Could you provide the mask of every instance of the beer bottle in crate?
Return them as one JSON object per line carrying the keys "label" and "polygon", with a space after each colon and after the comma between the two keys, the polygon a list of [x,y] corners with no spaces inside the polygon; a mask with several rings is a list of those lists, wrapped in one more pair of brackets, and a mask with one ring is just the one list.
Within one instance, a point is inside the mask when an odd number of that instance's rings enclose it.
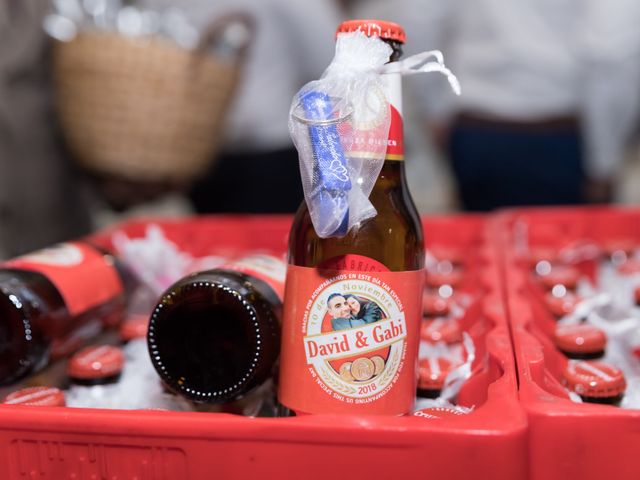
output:
{"label": "beer bottle in crate", "polygon": [[0,384],[11,383],[46,366],[50,359],[68,355],[102,330],[103,326],[113,326],[120,321],[125,304],[124,285],[129,278],[114,257],[84,242],[68,242],[51,247],[0,264]]}
{"label": "beer bottle in crate", "polygon": [[[378,214],[357,225],[336,235],[321,237],[315,228],[307,204],[303,202],[295,217],[290,237],[283,327],[279,399],[284,406],[298,413],[358,413],[399,415],[409,412],[414,404],[417,379],[417,359],[424,278],[423,270],[425,254],[421,222],[407,186],[404,161],[400,73],[381,74],[384,94],[390,105],[391,120],[383,165],[369,198]],[[337,33],[359,31],[370,37],[376,36],[391,47],[390,63],[401,57],[405,34],[398,24],[374,20],[343,22]],[[361,154],[361,161],[366,162],[368,157],[366,142],[362,142],[362,151],[352,150],[349,162]],[[324,140],[314,140],[316,144],[327,144]]]}
{"label": "beer bottle in crate", "polygon": [[171,390],[192,401],[203,403],[227,403],[242,397],[265,382],[271,376],[279,354],[281,300],[284,288],[285,263],[273,256],[255,255],[219,268],[193,274],[178,281],[165,292],[151,315],[148,334],[148,346],[153,365],[164,382]]}

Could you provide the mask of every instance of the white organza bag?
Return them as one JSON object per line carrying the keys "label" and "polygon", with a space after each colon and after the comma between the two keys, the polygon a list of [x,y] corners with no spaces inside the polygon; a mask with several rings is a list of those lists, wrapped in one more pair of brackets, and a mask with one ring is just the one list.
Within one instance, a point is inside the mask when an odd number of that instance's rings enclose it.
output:
{"label": "white organza bag", "polygon": [[444,65],[440,51],[424,52],[400,62],[387,63],[393,49],[378,37],[369,37],[360,31],[338,34],[334,59],[319,80],[308,83],[294,97],[290,111],[289,128],[294,143],[299,152],[300,168],[305,198],[314,228],[320,237],[344,236],[355,225],[377,214],[369,198],[383,164],[387,147],[391,117],[389,101],[386,97],[381,75],[389,73],[407,74],[436,71],[447,75],[455,91],[459,94],[459,86],[456,79]]}

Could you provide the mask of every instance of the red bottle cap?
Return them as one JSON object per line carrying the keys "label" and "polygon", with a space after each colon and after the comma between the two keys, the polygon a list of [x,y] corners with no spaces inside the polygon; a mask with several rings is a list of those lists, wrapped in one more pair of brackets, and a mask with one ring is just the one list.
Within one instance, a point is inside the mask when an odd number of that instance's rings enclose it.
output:
{"label": "red bottle cap", "polygon": [[451,407],[439,406],[437,407],[433,407],[420,410],[413,413],[413,416],[429,419],[436,419],[451,418],[456,417],[463,416],[467,413],[458,409]]}
{"label": "red bottle cap", "polygon": [[563,373],[563,380],[568,389],[584,397],[601,398],[616,397],[624,393],[626,386],[626,382],[622,371],[615,367],[599,361],[576,361],[570,360]]}
{"label": "red bottle cap", "polygon": [[562,285],[569,289],[574,289],[576,286],[581,274],[579,270],[573,267],[567,266],[554,266],[550,273],[538,277],[540,281],[547,289],[551,289],[556,285]]}
{"label": "red bottle cap", "polygon": [[453,271],[447,273],[443,273],[434,271],[426,271],[426,285],[430,287],[435,288],[439,287],[443,285],[449,285],[453,287],[458,286],[461,282],[463,278],[462,272],[458,269],[454,269]]}
{"label": "red bottle cap", "polygon": [[96,346],[90,346],[83,349],[74,354],[70,360],[68,365],[67,372],[70,377],[85,380],[92,380],[106,378],[114,376],[121,372],[124,364],[124,356],[121,349],[115,346],[107,345],[100,345]]}
{"label": "red bottle cap", "polygon": [[559,318],[573,312],[577,304],[578,304],[582,301],[581,297],[575,295],[568,291],[565,295],[558,297],[549,292],[545,297],[545,303],[553,315]]}
{"label": "red bottle cap", "polygon": [[540,247],[536,248],[533,248],[529,250],[527,257],[528,262],[531,267],[535,267],[539,261],[546,261],[550,263],[554,263],[558,260],[559,254],[557,249],[545,247]]}
{"label": "red bottle cap", "polygon": [[348,32],[360,31],[364,32],[367,36],[377,36],[383,39],[405,43],[406,37],[404,29],[399,25],[393,22],[378,20],[367,19],[365,20],[352,20],[346,21],[339,25],[336,34]]}
{"label": "red bottle cap", "polygon": [[630,239],[626,239],[624,240],[618,240],[604,243],[602,246],[602,250],[606,255],[611,256],[618,252],[622,252],[628,256],[632,255],[636,248],[638,248],[638,243]]}
{"label": "red bottle cap", "polygon": [[606,346],[607,338],[603,330],[591,325],[579,324],[574,325],[560,325],[556,327],[554,338],[556,346],[562,351],[570,353],[592,353],[604,351]]}
{"label": "red bottle cap", "polygon": [[147,335],[148,328],[150,319],[148,315],[138,314],[128,316],[119,328],[119,335],[121,339],[126,342],[134,339],[143,338]]}
{"label": "red bottle cap", "polygon": [[618,265],[617,269],[619,273],[626,275],[631,275],[635,274],[640,273],[640,260],[635,258],[631,258],[625,262]]}
{"label": "red bottle cap", "polygon": [[442,297],[439,294],[425,291],[423,295],[423,315],[431,317],[446,316],[450,311],[450,306],[451,300]]}
{"label": "red bottle cap", "polygon": [[440,390],[444,387],[444,382],[447,376],[452,369],[452,364],[449,360],[439,357],[441,358],[429,358],[420,360],[419,365],[419,375],[418,388],[425,390]]}
{"label": "red bottle cap", "polygon": [[640,304],[640,286],[639,286],[634,289],[634,296],[635,302],[636,304]]}
{"label": "red bottle cap", "polygon": [[423,318],[421,325],[421,339],[425,341],[435,343],[441,341],[450,344],[457,343],[462,340],[462,331],[458,320],[454,319],[441,318],[429,319]]}
{"label": "red bottle cap", "polygon": [[3,401],[4,404],[40,406],[65,406],[65,398],[63,392],[57,388],[53,387],[39,386],[26,388],[13,392],[6,397]]}

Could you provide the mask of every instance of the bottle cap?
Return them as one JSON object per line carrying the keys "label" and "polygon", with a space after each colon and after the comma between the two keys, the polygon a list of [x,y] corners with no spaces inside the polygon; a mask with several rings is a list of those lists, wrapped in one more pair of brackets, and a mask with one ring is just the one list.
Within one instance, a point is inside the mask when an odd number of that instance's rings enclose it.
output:
{"label": "bottle cap", "polygon": [[68,364],[67,373],[71,378],[83,380],[93,380],[104,379],[115,376],[121,373],[124,363],[124,356],[122,350],[118,347],[110,345],[98,345],[84,348],[73,355]]}
{"label": "bottle cap", "polygon": [[617,397],[623,393],[626,387],[626,382],[622,371],[615,367],[600,361],[580,361],[570,360],[567,365],[563,373],[563,380],[568,389],[584,397],[601,398]]}
{"label": "bottle cap", "polygon": [[423,315],[430,317],[446,316],[450,311],[450,306],[451,300],[443,297],[436,293],[428,292],[424,292],[423,297]]}
{"label": "bottle cap", "polygon": [[632,275],[640,273],[640,260],[635,258],[631,258],[617,266],[618,272],[625,275]]}
{"label": "bottle cap", "polygon": [[564,316],[573,312],[575,308],[582,300],[581,297],[566,291],[566,294],[562,296],[556,296],[551,293],[548,293],[545,298],[545,302],[548,308],[554,316],[559,318]]}
{"label": "bottle cap", "polygon": [[554,339],[556,346],[561,350],[568,353],[584,353],[584,354],[601,352],[605,350],[607,339],[604,331],[592,325],[582,324],[575,324],[573,325],[560,325],[556,327]]}
{"label": "bottle cap", "polygon": [[13,392],[6,397],[3,401],[4,404],[40,406],[65,406],[65,399],[64,394],[60,389],[53,387],[39,386],[26,388]]}
{"label": "bottle cap", "polygon": [[559,266],[557,265],[552,267],[551,271],[547,274],[538,277],[540,281],[546,288],[551,289],[557,285],[562,285],[568,289],[575,289],[576,286],[581,275],[580,271],[574,267],[568,266]]}
{"label": "bottle cap", "polygon": [[461,409],[453,407],[442,406],[433,407],[427,408],[414,412],[413,416],[429,419],[440,419],[457,417],[462,416],[467,413]]}
{"label": "bottle cap", "polygon": [[122,341],[127,342],[131,340],[146,337],[149,324],[149,316],[142,314],[129,315],[119,328],[119,335]]}
{"label": "bottle cap", "polygon": [[604,254],[614,260],[616,256],[622,257],[618,260],[624,261],[631,256],[638,247],[638,243],[630,239],[626,239],[624,240],[619,240],[607,242],[602,245],[602,250]]}
{"label": "bottle cap", "polygon": [[423,318],[421,325],[421,330],[420,335],[422,340],[434,343],[441,341],[450,344],[457,343],[462,340],[462,331],[459,323],[457,319],[438,318],[432,319]]}
{"label": "bottle cap", "polygon": [[640,305],[640,286],[639,286],[634,289],[634,297],[635,303]]}
{"label": "bottle cap", "polygon": [[367,19],[363,20],[349,20],[340,24],[335,34],[358,31],[361,31],[368,36],[377,36],[383,39],[405,43],[406,39],[406,35],[404,29],[399,25],[393,22],[378,20]]}
{"label": "bottle cap", "polygon": [[452,363],[448,360],[439,356],[438,358],[431,358],[421,359],[419,363],[419,374],[418,389],[425,390],[442,390],[446,378],[452,368]]}

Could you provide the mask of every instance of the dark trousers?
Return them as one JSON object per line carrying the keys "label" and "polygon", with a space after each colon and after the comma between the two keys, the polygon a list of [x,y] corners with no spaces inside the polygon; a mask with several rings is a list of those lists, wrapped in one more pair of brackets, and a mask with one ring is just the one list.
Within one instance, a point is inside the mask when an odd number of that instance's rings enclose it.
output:
{"label": "dark trousers", "polygon": [[296,211],[303,199],[303,195],[298,162],[298,154],[294,148],[284,150],[252,154],[222,154],[217,160],[212,170],[193,186],[190,196],[197,213],[292,213]]}
{"label": "dark trousers", "polygon": [[578,204],[584,202],[582,192],[584,178],[581,139],[578,128],[549,128],[531,129],[479,124],[472,125],[459,121],[454,124],[450,139],[450,155],[464,209],[472,211],[487,211],[502,207],[532,205]]}

